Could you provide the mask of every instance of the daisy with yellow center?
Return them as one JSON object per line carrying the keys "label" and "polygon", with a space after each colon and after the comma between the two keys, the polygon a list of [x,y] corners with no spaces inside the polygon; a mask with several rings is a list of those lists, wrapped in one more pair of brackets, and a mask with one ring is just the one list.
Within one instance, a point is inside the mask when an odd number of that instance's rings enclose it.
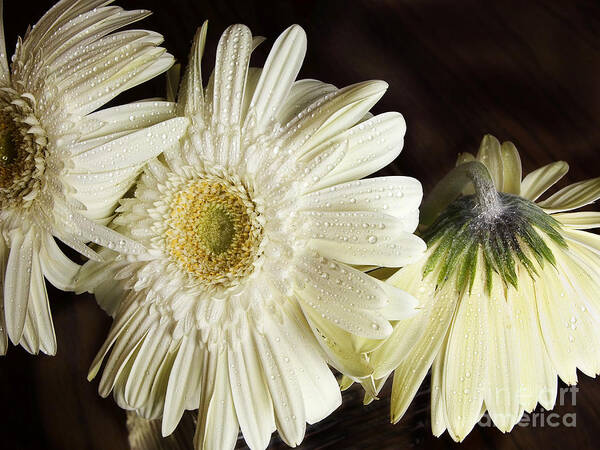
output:
{"label": "daisy with yellow center", "polygon": [[147,159],[154,157],[183,133],[188,120],[179,118],[160,124],[175,115],[175,105],[170,102],[145,102],[95,111],[122,92],[167,70],[174,59],[158,46],[162,41],[161,35],[143,30],[113,31],[148,16],[148,11],[126,11],[103,0],[62,0],[51,9],[18,42],[10,67],[6,56],[3,23],[0,23],[0,264],[0,354],[6,353],[8,339],[32,353],[56,353],[56,343],[44,278],[60,289],[73,289],[73,282],[79,266],[66,257],[56,243],[55,238],[87,257],[97,259],[98,255],[85,244],[90,241],[121,251],[141,253],[143,247],[103,226],[109,220],[120,198],[130,187]]}
{"label": "daisy with yellow center", "polygon": [[146,167],[133,198],[124,200],[114,223],[117,230],[142,243],[149,251],[124,257],[104,249],[105,263],[88,263],[81,272],[80,290],[93,291],[103,307],[115,316],[114,324],[89,373],[93,379],[106,359],[99,390],[104,397],[112,391],[118,404],[150,418],[162,417],[162,435],[171,434],[186,409],[199,409],[195,442],[196,449],[233,449],[240,428],[250,448],[265,449],[275,428],[285,442],[294,447],[302,441],[306,424],[320,421],[341,404],[340,390],[328,364],[355,377],[367,377],[372,370],[362,353],[380,343],[392,330],[389,322],[414,314],[414,298],[357,270],[353,265],[399,266],[419,259],[426,247],[414,234],[422,192],[418,181],[403,176],[360,180],[395,159],[402,147],[406,124],[399,113],[386,113],[373,117],[368,112],[388,87],[382,81],[370,81],[339,89],[315,80],[295,81],[306,51],[306,36],[301,27],[292,25],[276,41],[263,69],[249,68],[250,52],[257,43],[246,26],[236,25],[226,29],[218,45],[215,71],[205,89],[202,84],[200,62],[205,43],[206,25],[197,34],[179,95],[178,108],[192,122],[184,139]]}
{"label": "daisy with yellow center", "polygon": [[600,226],[600,214],[596,212],[568,212],[600,199],[600,178],[593,179],[569,185],[543,201],[537,200],[568,171],[567,163],[558,162],[542,167],[521,179],[521,161],[516,149],[510,141],[500,144],[493,136],[485,136],[476,157],[467,153],[460,156],[457,167],[437,186],[424,206],[422,221],[428,226],[424,236],[428,244],[426,256],[418,263],[399,270],[388,280],[388,284],[407,290],[421,301],[423,314],[396,323],[392,336],[370,355],[376,385],[379,389],[394,370],[391,415],[392,422],[399,422],[431,366],[431,409],[433,433],[439,437],[446,429],[455,441],[462,441],[487,410],[494,424],[503,432],[509,432],[525,412],[532,412],[538,402],[546,409],[553,409],[557,388],[557,374],[566,384],[576,384],[578,369],[590,377],[600,372],[600,236],[582,230]]}

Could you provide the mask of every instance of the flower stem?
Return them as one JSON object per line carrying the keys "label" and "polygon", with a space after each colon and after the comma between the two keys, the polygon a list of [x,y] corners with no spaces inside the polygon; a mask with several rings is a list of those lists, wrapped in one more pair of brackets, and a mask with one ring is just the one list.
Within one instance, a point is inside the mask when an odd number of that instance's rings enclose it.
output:
{"label": "flower stem", "polygon": [[440,213],[454,200],[460,195],[465,187],[471,182],[474,187],[478,205],[483,210],[485,214],[493,214],[499,210],[500,204],[498,193],[487,167],[479,161],[473,161],[460,165],[455,168],[442,179],[434,188],[422,206],[421,213],[421,224],[427,226],[431,225]]}

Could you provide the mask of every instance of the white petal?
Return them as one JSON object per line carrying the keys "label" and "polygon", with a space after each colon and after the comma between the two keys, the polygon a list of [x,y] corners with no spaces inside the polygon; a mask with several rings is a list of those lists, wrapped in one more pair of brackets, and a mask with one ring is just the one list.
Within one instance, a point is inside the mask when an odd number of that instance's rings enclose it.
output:
{"label": "white petal", "polygon": [[275,42],[266,62],[251,101],[247,120],[256,121],[251,128],[259,133],[276,117],[281,109],[300,70],[306,51],[306,35],[303,29],[297,25],[292,25],[281,34]]}
{"label": "white petal", "polygon": [[502,192],[504,192],[516,195],[520,195],[521,187],[522,168],[520,156],[516,148],[512,142],[504,142],[502,145],[501,150],[503,173],[503,181]]}
{"label": "white petal", "polygon": [[[393,385],[391,414],[393,423],[397,422],[404,414],[437,355],[440,347],[450,325],[456,306],[457,298],[450,283],[446,284],[439,293],[434,293],[435,273],[430,273],[426,279],[428,284],[422,293],[416,293],[404,281],[403,274],[411,267],[399,270],[388,282],[415,295],[427,309],[408,321],[415,320],[420,322],[422,313],[427,315],[427,323],[422,329],[422,335],[395,370],[394,379],[400,380]],[[377,368],[373,374],[377,377],[389,373],[390,367],[382,366],[381,373]],[[394,325],[400,335],[397,339],[401,339],[404,320]],[[374,356],[385,351],[383,346],[374,352]],[[412,287],[418,287],[419,283],[413,283]],[[382,363],[377,362],[377,367]],[[409,275],[408,280],[413,278]]]}
{"label": "white petal", "polygon": [[[395,176],[391,177],[379,177],[344,183],[304,195],[302,200],[307,210],[336,212],[357,211],[380,211],[398,218],[403,218],[416,216],[418,221],[418,209],[422,199],[422,187],[419,181],[410,177]],[[408,228],[404,231],[412,232],[415,230]]]}
{"label": "white petal", "polygon": [[486,390],[488,366],[496,362],[488,360],[488,340],[486,335],[488,331],[488,307],[485,301],[482,301],[481,294],[484,289],[484,281],[481,276],[476,276],[470,296],[467,292],[461,300],[448,337],[448,341],[444,360],[443,375],[444,403],[446,408],[447,426],[449,432],[454,439],[461,442],[479,421],[481,408]]}
{"label": "white petal", "polygon": [[0,84],[4,86],[8,85],[10,78],[10,74],[7,56],[6,49],[4,28],[3,9],[3,2],[4,1],[0,0]]}
{"label": "white petal", "polygon": [[[196,430],[194,437],[194,448],[201,449],[205,449],[205,442],[209,440],[213,442],[217,439],[221,441],[227,437],[218,435],[218,430],[209,429],[209,417],[208,413],[216,383],[217,369],[218,365],[224,363],[228,365],[226,352],[214,351],[204,351],[199,362],[199,388],[195,401],[191,398],[186,408],[193,409],[199,405]],[[229,374],[227,374],[227,378],[230,384]],[[211,435],[216,432],[217,436]]]}
{"label": "white petal", "polygon": [[573,210],[594,202],[600,198],[600,178],[596,178],[572,184],[562,189],[547,199],[537,204],[549,213],[564,211]]}
{"label": "white petal", "polygon": [[74,168],[72,172],[76,173],[105,172],[139,166],[161,153],[166,147],[179,139],[187,128],[188,120],[184,118],[175,118],[158,124],[146,129],[135,132],[97,147],[78,155],[73,158]]}
{"label": "white petal", "polygon": [[39,348],[45,353],[53,356],[56,352],[56,340],[46,287],[39,256],[33,255],[29,303],[29,307],[34,323],[35,332],[39,340]]}
{"label": "white petal", "polygon": [[422,256],[426,249],[426,245],[422,240],[406,230],[409,226],[400,219],[385,214],[368,212],[307,212],[299,214],[299,220],[305,223],[302,235],[310,240],[309,245],[323,255],[349,264],[363,264],[390,267],[397,267],[406,265],[414,262]]}
{"label": "white petal", "polygon": [[563,231],[563,235],[566,239],[568,244],[574,242],[582,246],[593,253],[600,256],[600,236],[594,233],[574,229],[566,228]]}
{"label": "white petal", "polygon": [[552,217],[560,222],[567,227],[581,230],[585,229],[600,228],[600,212],[590,211],[583,211],[585,212],[562,213],[552,214]]}
{"label": "white petal", "polygon": [[476,158],[481,162],[486,165],[497,189],[501,190],[504,184],[503,177],[504,170],[503,165],[503,161],[500,142],[493,136],[489,135],[485,135],[480,145],[479,151]]}
{"label": "white petal", "polygon": [[267,314],[264,320],[264,328],[262,333],[254,329],[253,336],[261,361],[274,409],[276,426],[282,439],[289,445],[293,447],[299,445],[304,436],[306,420],[302,393],[295,370],[295,358],[294,349],[290,344],[286,331],[273,322],[272,318]]}
{"label": "white petal", "polygon": [[206,42],[207,26],[206,20],[200,29],[199,28],[194,37],[190,53],[189,62],[181,84],[178,100],[178,106],[180,110],[185,116],[190,117],[204,110],[204,92],[202,79],[201,62]]}
{"label": "white petal", "polygon": [[329,292],[329,301],[348,306],[351,302],[356,308],[378,310],[389,304],[388,293],[383,287],[382,283],[355,269],[313,253],[306,253],[298,256],[295,267],[299,274],[298,277],[299,283],[297,287],[301,290],[307,287],[311,287],[316,290]]}
{"label": "white petal", "polygon": [[311,328],[314,335],[325,354],[327,355],[328,363],[339,371],[352,377],[359,378],[370,376],[373,370],[364,354],[358,352],[354,343],[355,336],[322,318],[320,314],[314,314],[308,310],[303,310],[306,319]]}
{"label": "white petal", "polygon": [[[418,312],[415,316],[405,320],[401,320],[395,325],[392,335],[379,347],[371,355],[371,362],[375,369],[374,376],[377,380],[388,375],[402,363],[406,357],[410,355],[412,351],[420,341],[430,319],[431,311],[435,304],[434,299],[435,285],[433,277],[422,279],[424,261],[408,266],[400,270],[387,281],[390,286],[400,286],[419,301]],[[442,335],[446,334],[444,329]]]}
{"label": "white petal", "polygon": [[148,405],[151,389],[154,382],[171,343],[170,337],[167,333],[167,327],[163,326],[158,326],[150,330],[144,340],[138,352],[128,377],[124,392],[126,401],[129,406],[133,408],[140,408]]}
{"label": "white petal", "polygon": [[250,30],[246,26],[237,24],[228,27],[222,35],[218,45],[214,75],[214,89],[212,103],[212,119],[215,126],[227,128],[231,126],[239,126],[241,117],[243,97],[249,60],[252,49],[252,38]]}
{"label": "white petal", "polygon": [[544,343],[542,339],[535,301],[535,294],[533,286],[533,281],[528,274],[523,273],[523,276],[519,278],[519,289],[509,288],[507,301],[513,312],[515,330],[519,344],[519,365],[520,373],[519,377],[521,385],[520,394],[520,406],[527,412],[531,412],[536,406],[539,401],[547,410],[553,407],[557,389],[557,376],[548,357]]}
{"label": "white petal", "polygon": [[447,428],[448,421],[446,415],[445,394],[444,389],[443,376],[445,357],[448,340],[448,334],[447,334],[440,348],[439,355],[434,359],[431,371],[431,424],[432,434],[437,437],[441,436]]}
{"label": "white petal", "polygon": [[[128,362],[143,341],[148,332],[151,327],[155,326],[157,320],[157,316],[150,316],[140,311],[132,317],[127,317],[131,319],[118,335],[118,336],[106,363],[99,385],[99,394],[103,397],[108,396],[117,381],[118,377],[126,366]],[[93,362],[88,375],[88,379],[93,378],[97,372],[107,351],[105,346],[110,347],[112,343],[109,335],[104,346],[101,349]],[[122,384],[125,384],[127,380],[125,379]],[[131,366],[127,370],[131,370]]]}
{"label": "white petal", "polygon": [[143,407],[139,408],[138,411],[143,417],[154,420],[160,419],[163,414],[166,394],[170,372],[171,372],[175,356],[175,352],[168,352],[162,360],[157,371],[149,391],[148,398]]}
{"label": "white petal", "polygon": [[234,449],[237,442],[239,427],[231,390],[231,383],[229,378],[228,369],[227,355],[223,354],[218,360],[215,378],[214,380],[215,384],[206,415],[206,420],[205,433],[202,446],[195,448],[216,449],[224,449],[222,450]]}
{"label": "white petal", "polygon": [[488,381],[484,400],[491,418],[496,426],[503,432],[509,432],[520,419],[522,414],[519,402],[520,393],[519,368],[519,343],[517,342],[512,311],[507,303],[504,293],[504,287],[499,276],[494,274],[491,296],[486,295],[489,304],[488,315],[488,349],[489,353],[488,360]]}
{"label": "white petal", "polygon": [[328,416],[340,406],[342,400],[339,386],[335,377],[327,365],[309,326],[299,310],[288,304],[289,313],[283,316],[283,329],[288,331],[289,344],[294,350],[293,360],[296,364],[295,371],[304,401],[304,408],[307,422],[311,424],[318,422]]}
{"label": "white petal", "polygon": [[267,447],[271,434],[275,427],[272,401],[269,395],[268,388],[258,356],[259,351],[248,331],[247,325],[243,325],[239,331],[239,341],[229,345],[227,353],[230,383],[237,416],[244,438],[251,449],[263,449]]}
{"label": "white petal", "polygon": [[4,299],[5,317],[8,335],[13,343],[17,345],[20,340],[22,335],[28,308],[29,293],[31,276],[32,258],[34,238],[34,231],[30,230],[23,236],[18,230],[11,238],[11,244],[10,253],[8,259],[4,283]]}
{"label": "white petal", "polygon": [[538,309],[543,336],[549,355],[561,378],[565,383],[574,384],[577,380],[576,367],[589,376],[594,376],[600,372],[600,334],[598,330],[598,321],[600,321],[600,311],[597,300],[598,285],[582,265],[570,256],[570,251],[562,251],[551,245],[552,252],[556,255],[558,271],[551,267],[547,267],[536,286]]}
{"label": "white petal", "polygon": [[384,167],[396,158],[400,153],[403,147],[406,130],[406,124],[402,114],[394,112],[388,112],[376,116],[353,127],[337,138],[341,140],[346,139],[348,143],[348,149],[341,163],[336,166],[329,174],[320,181],[316,187],[322,188],[353,180],[359,179],[371,174]]}
{"label": "white petal", "polygon": [[0,356],[6,354],[8,343],[8,339],[5,322],[4,301],[4,282],[6,271],[7,262],[10,250],[7,246],[4,239],[0,234],[0,329]]}
{"label": "white petal", "polygon": [[337,89],[335,86],[317,80],[309,79],[303,79],[295,82],[292,86],[288,96],[285,98],[285,102],[277,117],[278,122],[285,124],[292,120],[295,116],[315,101],[324,96],[331,93]]}
{"label": "white petal", "polygon": [[166,394],[164,412],[162,420],[162,435],[166,436],[172,433],[179,422],[184,412],[186,398],[190,392],[194,392],[198,389],[194,384],[199,382],[199,369],[198,364],[200,360],[197,347],[199,345],[196,339],[196,334],[193,329],[188,335],[184,336],[179,347],[169,378]]}
{"label": "white petal", "polygon": [[45,232],[43,235],[40,252],[40,260],[44,276],[49,280],[51,284],[60,289],[65,291],[74,290],[75,284],[75,277],[81,267],[69,259],[58,246],[53,236]]}
{"label": "white petal", "polygon": [[380,81],[369,81],[349,86],[327,95],[309,106],[286,125],[281,136],[283,144],[287,147],[298,149],[297,156],[301,156],[350,127],[356,124],[381,97],[388,87],[387,83]]}
{"label": "white petal", "polygon": [[562,160],[554,163],[544,166],[528,174],[523,180],[521,186],[521,196],[531,201],[535,201],[545,192],[558,181],[568,172],[569,168],[568,164]]}
{"label": "white petal", "polygon": [[[128,131],[136,131],[143,128],[146,128],[174,117],[176,105],[172,102],[160,101],[145,101],[118,106],[110,108],[106,108],[91,114],[86,117],[84,123],[79,125],[83,135],[79,140],[77,145],[82,145],[82,143],[88,140],[110,135],[114,133],[120,133]],[[89,127],[87,134],[84,130]]]}

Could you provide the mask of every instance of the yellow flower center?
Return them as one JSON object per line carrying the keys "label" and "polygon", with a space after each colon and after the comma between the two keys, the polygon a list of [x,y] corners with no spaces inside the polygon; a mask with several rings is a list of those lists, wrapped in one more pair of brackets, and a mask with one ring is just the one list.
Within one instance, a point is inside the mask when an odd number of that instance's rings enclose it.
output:
{"label": "yellow flower center", "polygon": [[4,188],[10,186],[15,177],[23,170],[24,157],[22,149],[22,139],[14,121],[10,115],[5,112],[0,112],[0,187]]}
{"label": "yellow flower center", "polygon": [[254,204],[249,198],[245,190],[220,180],[202,180],[193,182],[184,189],[175,194],[172,201],[167,233],[167,246],[172,258],[198,280],[204,284],[215,285],[225,285],[250,273],[253,268],[253,263],[257,256],[262,230],[256,219],[257,215]]}

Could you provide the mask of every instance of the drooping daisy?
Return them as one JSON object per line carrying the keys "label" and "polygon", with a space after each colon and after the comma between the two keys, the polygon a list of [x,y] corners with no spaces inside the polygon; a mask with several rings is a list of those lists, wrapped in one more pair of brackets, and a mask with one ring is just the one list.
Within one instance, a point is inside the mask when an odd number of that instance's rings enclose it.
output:
{"label": "drooping daisy", "polygon": [[[429,250],[420,262],[397,271],[387,282],[413,294],[423,304],[423,314],[397,323],[391,337],[370,355],[378,388],[394,370],[391,416],[392,422],[400,420],[431,366],[431,409],[433,433],[439,437],[446,429],[457,442],[463,440],[486,410],[497,427],[504,432],[509,432],[525,412],[532,412],[538,402],[546,409],[554,408],[558,375],[566,384],[576,384],[578,369],[590,377],[600,373],[600,236],[582,230],[600,226],[600,212],[568,212],[600,199],[600,177],[570,185],[542,201],[537,200],[568,171],[565,161],[549,164],[521,178],[521,161],[515,146],[509,142],[501,144],[492,136],[485,136],[476,158],[469,154],[461,155],[457,167],[434,190],[423,208],[423,220],[437,218],[424,234]],[[474,183],[458,198],[459,192],[468,181]],[[436,213],[447,205],[446,209],[436,218]]]}
{"label": "drooping daisy", "polygon": [[145,160],[155,156],[184,131],[187,120],[177,119],[141,132],[136,131],[174,116],[174,104],[167,102],[144,102],[92,112],[124,91],[168,69],[174,60],[159,45],[163,38],[156,33],[139,30],[112,32],[146,16],[146,11],[125,11],[118,7],[105,6],[109,1],[63,0],[49,10],[18,44],[10,68],[6,57],[3,27],[0,26],[0,226],[0,354],[7,351],[7,338],[34,354],[41,350],[49,355],[56,353],[56,341],[46,291],[44,277],[60,289],[70,289],[79,266],[68,259],[57,245],[56,238],[91,259],[98,256],[85,244],[90,241],[123,251],[141,252],[142,246],[95,222],[107,222],[118,200],[129,188]]}
{"label": "drooping daisy", "polygon": [[215,70],[205,90],[202,84],[200,63],[205,43],[206,25],[197,33],[179,97],[179,109],[192,123],[182,144],[174,146],[147,166],[137,186],[134,198],[124,200],[114,223],[118,230],[141,242],[149,251],[124,257],[105,249],[106,263],[89,263],[82,269],[80,290],[94,291],[103,306],[115,314],[115,322],[89,373],[92,379],[109,353],[98,390],[105,397],[113,390],[118,404],[150,418],[162,417],[162,434],[171,434],[185,409],[199,409],[196,448],[233,449],[240,427],[250,448],[265,449],[275,428],[286,443],[297,446],[303,438],[306,423],[320,421],[340,405],[339,386],[326,363],[355,377],[366,377],[372,372],[359,350],[371,349],[391,332],[390,321],[413,315],[415,300],[403,292],[368,276],[351,265],[399,266],[420,258],[426,246],[414,234],[422,191],[418,181],[403,176],[358,180],[386,165],[400,153],[406,126],[400,113],[385,113],[371,118],[367,113],[388,87],[381,81],[366,82],[339,89],[315,80],[295,81],[306,51],[306,36],[301,27],[292,25],[276,41],[263,69],[248,68],[253,42],[249,28],[239,24],[226,29],[218,45]]}

